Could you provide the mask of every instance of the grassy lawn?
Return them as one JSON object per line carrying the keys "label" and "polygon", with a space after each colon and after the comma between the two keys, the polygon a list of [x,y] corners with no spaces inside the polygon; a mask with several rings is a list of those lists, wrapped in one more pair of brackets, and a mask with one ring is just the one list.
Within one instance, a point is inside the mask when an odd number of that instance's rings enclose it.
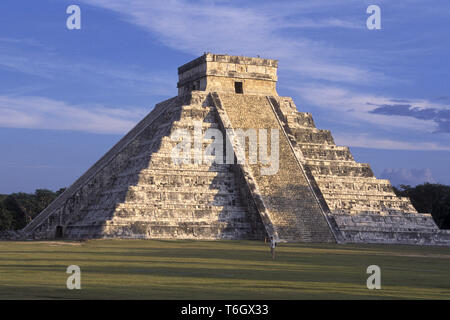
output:
{"label": "grassy lawn", "polygon": [[[450,299],[450,248],[405,246],[370,245],[281,244],[277,249],[277,260],[272,261],[268,247],[262,242],[246,241],[174,241],[139,240],[94,240],[85,242],[0,242],[0,299],[210,299],[390,299]],[[66,267],[73,264],[81,266],[81,290],[67,290],[66,285]],[[381,290],[368,290],[366,286],[366,267],[373,264],[381,267]]]}

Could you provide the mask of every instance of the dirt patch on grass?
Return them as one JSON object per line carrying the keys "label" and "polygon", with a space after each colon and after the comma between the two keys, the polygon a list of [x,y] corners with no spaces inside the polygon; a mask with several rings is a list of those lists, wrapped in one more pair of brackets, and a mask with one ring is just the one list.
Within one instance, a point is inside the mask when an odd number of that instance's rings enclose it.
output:
{"label": "dirt patch on grass", "polygon": [[74,241],[75,242],[63,241],[41,241],[37,242],[34,243],[38,244],[47,244],[50,246],[59,246],[63,245],[72,246],[80,246],[84,244],[84,242]]}
{"label": "dirt patch on grass", "polygon": [[446,259],[450,259],[450,255],[442,254],[425,253],[421,254],[415,253],[408,253],[387,252],[383,253],[376,254],[378,255],[386,255],[404,257],[424,258],[435,258]]}

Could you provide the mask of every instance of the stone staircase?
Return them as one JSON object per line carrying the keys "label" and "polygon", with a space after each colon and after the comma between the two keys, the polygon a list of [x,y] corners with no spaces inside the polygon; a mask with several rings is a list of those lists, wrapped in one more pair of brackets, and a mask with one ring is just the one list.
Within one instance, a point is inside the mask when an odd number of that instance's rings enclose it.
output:
{"label": "stone staircase", "polygon": [[[254,184],[252,192],[253,196],[261,201],[259,208],[260,212],[265,216],[266,226],[270,225],[269,230],[282,241],[323,242],[334,242],[335,238],[321,207],[313,192],[303,171],[293,151],[289,141],[286,137],[266,96],[230,94],[221,94],[213,93],[216,107],[220,110],[219,114],[226,129],[267,129],[269,133],[271,128],[279,130],[279,167],[278,172],[272,175],[261,175],[261,162],[254,164],[246,163],[244,167],[246,177]],[[233,141],[234,151],[238,148]]]}

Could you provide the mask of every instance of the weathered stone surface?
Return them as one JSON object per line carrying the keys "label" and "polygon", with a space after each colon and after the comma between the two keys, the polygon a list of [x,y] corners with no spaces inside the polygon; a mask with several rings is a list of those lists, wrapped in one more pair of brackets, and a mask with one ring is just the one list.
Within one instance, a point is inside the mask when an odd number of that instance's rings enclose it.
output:
{"label": "weathered stone surface", "polygon": [[[61,225],[64,237],[73,238],[124,237],[129,238],[191,238],[214,239],[262,239],[265,235],[265,229],[255,211],[249,210],[247,205],[243,203],[232,165],[204,164],[190,164],[174,165],[170,152],[176,143],[169,138],[172,131],[181,128],[192,130],[194,121],[201,121],[204,129],[217,126],[215,110],[207,105],[207,95],[193,92],[189,99],[193,104],[184,105],[186,97],[170,99],[155,108],[148,118],[146,125],[135,135],[128,135],[129,139],[118,143],[124,145],[102,163],[98,163],[92,168],[24,230],[32,233],[32,238],[51,238],[56,236],[56,228]],[[164,112],[156,113],[159,109]]]}
{"label": "weathered stone surface", "polygon": [[237,56],[221,55],[208,53],[182,66],[178,69],[179,79],[178,86],[180,96],[193,90],[199,90],[213,92],[220,92],[235,93],[235,83],[240,81],[245,89],[245,94],[272,94],[276,95],[277,68],[278,64],[277,60]]}
{"label": "weathered stone surface", "polygon": [[446,245],[450,244],[450,232],[438,229],[430,214],[420,214],[416,212],[409,199],[396,196],[389,181],[375,178],[369,165],[356,162],[347,147],[336,146],[330,132],[316,129],[310,114],[298,112],[292,99],[288,97],[271,97],[275,110],[284,125],[284,129],[288,134],[298,157],[305,167],[307,174],[311,180],[318,197],[324,200],[329,218],[335,222],[334,226],[339,232],[338,240],[345,242]]}
{"label": "weathered stone surface", "polygon": [[[249,164],[248,168],[257,186],[258,193],[261,198],[274,230],[274,234],[281,240],[290,241],[317,242],[334,242],[335,239],[324,214],[304,173],[286,137],[282,133],[279,138],[279,168],[277,174],[267,175],[261,175],[261,169],[262,163]],[[220,94],[220,102],[230,120],[231,128],[252,129],[271,129],[282,130],[268,100],[265,96],[251,95]]]}
{"label": "weathered stone surface", "polygon": [[[46,209],[19,233],[3,234],[7,238],[27,237],[33,239],[62,237],[74,239],[89,238],[143,238],[258,239],[273,235],[283,241],[388,243],[449,245],[450,232],[437,229],[430,215],[416,213],[409,199],[396,197],[388,180],[376,179],[369,165],[356,162],[347,147],[336,146],[330,131],[317,128],[310,113],[298,112],[292,98],[278,96],[276,92],[277,60],[208,54],[179,67],[178,96],[157,104],[152,112],[144,119]],[[253,164],[248,162],[232,164],[196,163],[174,164],[171,153],[177,142],[171,139],[171,134],[180,128],[192,133],[200,122],[203,131],[209,128],[221,131],[244,129],[279,129],[279,169],[274,175],[261,175],[262,163]],[[200,143],[204,150],[214,139],[206,139]],[[234,152],[240,147],[235,142],[231,142]]]}

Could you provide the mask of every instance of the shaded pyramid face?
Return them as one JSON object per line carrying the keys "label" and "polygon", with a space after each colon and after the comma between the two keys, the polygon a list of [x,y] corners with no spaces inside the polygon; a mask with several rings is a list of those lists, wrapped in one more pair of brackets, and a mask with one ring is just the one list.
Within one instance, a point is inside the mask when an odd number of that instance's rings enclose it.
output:
{"label": "shaded pyramid face", "polygon": [[[356,162],[347,147],[336,146],[330,132],[316,128],[310,113],[298,112],[292,98],[278,96],[275,89],[277,61],[273,60],[222,55],[207,54],[179,68],[179,95],[161,103],[92,167],[23,230],[28,238],[116,238],[221,239],[263,239],[271,236],[280,241],[434,244],[450,244],[450,233],[438,229],[429,214],[417,214],[409,199],[396,197],[388,180],[376,179],[369,165]],[[194,137],[200,130],[200,162],[196,156],[196,148],[180,157],[173,154],[181,141],[173,135],[181,130]],[[239,133],[253,131],[258,132],[255,162],[250,159],[251,144],[233,139]],[[219,147],[224,153],[204,155],[218,137],[206,136],[207,130],[215,130],[224,137]],[[270,163],[264,162],[261,146],[270,145],[266,155],[275,156]],[[261,131],[277,134],[262,139]],[[239,151],[244,151],[243,162],[237,162]],[[227,157],[230,149],[233,154],[231,163]]]}

